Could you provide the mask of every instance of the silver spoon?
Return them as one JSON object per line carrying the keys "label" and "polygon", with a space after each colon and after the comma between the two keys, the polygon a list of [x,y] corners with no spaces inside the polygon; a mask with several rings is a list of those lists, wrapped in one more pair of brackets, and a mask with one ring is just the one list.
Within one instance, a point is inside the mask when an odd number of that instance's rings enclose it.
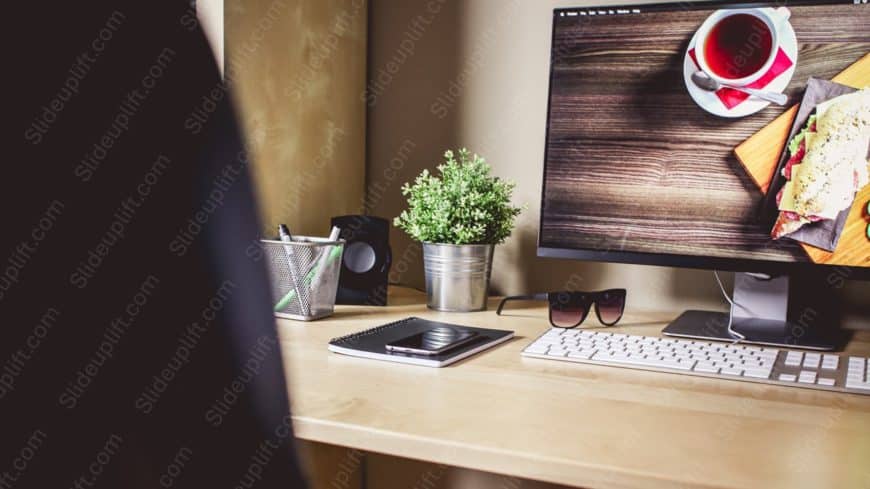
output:
{"label": "silver spoon", "polygon": [[699,70],[691,74],[692,81],[700,88],[710,91],[715,91],[723,87],[729,88],[740,91],[764,100],[780,105],[785,105],[789,99],[785,94],[759,90],[750,88],[733,86],[719,83],[718,81],[711,78],[704,72]]}

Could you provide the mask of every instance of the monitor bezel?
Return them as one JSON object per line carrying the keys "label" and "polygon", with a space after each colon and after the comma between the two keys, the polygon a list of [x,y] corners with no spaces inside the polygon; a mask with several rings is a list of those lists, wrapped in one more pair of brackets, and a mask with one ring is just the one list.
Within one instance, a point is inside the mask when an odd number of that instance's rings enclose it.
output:
{"label": "monitor bezel", "polygon": [[[737,2],[726,0],[716,0],[701,2],[641,3],[613,5],[566,7],[554,8],[552,20],[546,121],[540,207],[537,240],[537,257],[632,264],[743,272],[755,272],[771,274],[792,274],[810,271],[817,272],[827,269],[841,277],[850,280],[870,280],[870,267],[864,267],[806,262],[790,262],[770,260],[640,252],[542,246],[542,225],[544,218],[547,171],[553,79],[553,58],[555,42],[556,19],[561,12],[589,10],[641,9],[645,11],[664,11],[682,9],[714,9],[722,7],[737,8],[770,7],[783,6],[773,2]],[[848,0],[793,0],[787,5],[862,5]],[[870,8],[870,4],[864,4],[864,8]]]}

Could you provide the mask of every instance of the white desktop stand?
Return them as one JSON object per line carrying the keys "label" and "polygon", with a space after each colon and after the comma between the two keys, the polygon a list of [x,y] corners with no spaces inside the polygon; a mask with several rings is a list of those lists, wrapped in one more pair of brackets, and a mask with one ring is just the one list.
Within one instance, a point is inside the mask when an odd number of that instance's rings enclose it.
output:
{"label": "white desktop stand", "polygon": [[[821,309],[809,305],[788,318],[789,276],[769,277],[761,274],[735,273],[733,300],[736,305],[732,309],[732,329],[746,337],[740,342],[764,345],[793,347],[827,351],[836,349],[845,342],[845,332],[841,331],[838,324],[817,325]],[[663,330],[663,335],[717,341],[733,341],[737,339],[728,332],[729,313],[691,310],[683,313]]]}

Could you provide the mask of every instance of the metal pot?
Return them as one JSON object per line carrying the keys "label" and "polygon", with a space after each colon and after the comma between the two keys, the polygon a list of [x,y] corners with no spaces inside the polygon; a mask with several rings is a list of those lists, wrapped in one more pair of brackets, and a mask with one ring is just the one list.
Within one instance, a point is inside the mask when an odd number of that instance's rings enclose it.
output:
{"label": "metal pot", "polygon": [[485,310],[487,303],[487,294],[491,272],[494,244],[480,244],[460,245],[431,243],[423,242],[423,253],[428,307],[435,310],[455,312],[465,312]]}

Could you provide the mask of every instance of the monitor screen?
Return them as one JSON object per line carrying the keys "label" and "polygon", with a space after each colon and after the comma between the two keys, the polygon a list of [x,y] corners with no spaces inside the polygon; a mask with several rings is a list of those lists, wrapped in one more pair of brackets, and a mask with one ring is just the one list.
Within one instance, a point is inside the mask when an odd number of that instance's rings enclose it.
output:
{"label": "monitor screen", "polygon": [[[864,114],[860,109],[861,95],[836,99],[855,89],[822,83],[835,77],[853,86],[870,86],[870,4],[818,2],[785,2],[788,10],[777,10],[778,4],[682,3],[554,10],[550,86],[539,242],[539,255],[610,261],[738,270],[786,270],[806,264],[835,265],[862,275],[870,268],[870,217],[867,213],[870,190],[867,180],[868,126],[848,136],[836,151],[821,145],[808,116],[817,113],[836,135],[851,116]],[[850,164],[828,193],[824,212],[809,210],[812,198],[796,190],[811,171],[823,171],[833,166]],[[698,86],[711,80],[786,94],[787,104],[782,106],[726,89],[711,91]],[[824,99],[847,100],[848,115],[816,105]],[[825,160],[825,153],[853,150],[853,157],[845,163]],[[783,148],[797,140],[794,179],[785,178],[793,154]],[[811,77],[819,81],[812,90],[815,99],[802,103]],[[854,159],[854,145],[866,145],[860,158]],[[709,80],[697,82],[691,78],[697,70]],[[808,121],[793,129],[795,117]],[[802,111],[788,108],[801,103]]]}

